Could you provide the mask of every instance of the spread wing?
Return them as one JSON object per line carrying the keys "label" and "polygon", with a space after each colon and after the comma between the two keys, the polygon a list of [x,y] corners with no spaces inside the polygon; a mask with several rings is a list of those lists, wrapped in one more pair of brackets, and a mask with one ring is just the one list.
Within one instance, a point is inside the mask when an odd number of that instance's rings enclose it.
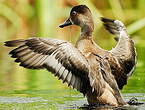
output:
{"label": "spread wing", "polygon": [[[122,89],[125,84],[127,84],[128,75],[129,77],[132,73],[134,69],[136,62],[136,55],[135,50],[134,43],[129,37],[126,31],[126,29],[124,25],[121,21],[117,20],[115,20],[105,18],[100,19],[103,21],[104,25],[105,28],[111,33],[115,35],[116,35],[117,41],[118,41],[117,45],[109,52],[113,55],[114,58],[116,59],[113,61],[117,63],[113,66],[117,66],[114,68],[114,72],[113,74],[114,74],[118,84],[119,88]],[[115,70],[116,67],[119,70]]]}
{"label": "spread wing", "polygon": [[10,57],[16,58],[15,62],[20,63],[20,66],[31,69],[41,69],[45,68],[56,76],[64,82],[65,82],[69,85],[68,86],[72,85],[71,86],[84,94],[86,93],[86,89],[88,84],[89,84],[88,75],[89,72],[88,67],[88,63],[84,56],[82,55],[80,51],[75,48],[71,43],[61,40],[52,39],[44,38],[32,38],[30,39],[23,40],[19,40],[9,41],[5,42],[5,45],[9,47],[17,47],[9,53],[9,54],[13,55]]}

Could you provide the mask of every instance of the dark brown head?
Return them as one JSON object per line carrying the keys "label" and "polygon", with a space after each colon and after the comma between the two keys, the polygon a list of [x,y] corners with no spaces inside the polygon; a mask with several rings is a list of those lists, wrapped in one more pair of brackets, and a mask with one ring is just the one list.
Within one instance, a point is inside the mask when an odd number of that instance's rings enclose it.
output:
{"label": "dark brown head", "polygon": [[79,6],[74,6],[71,11],[70,13],[70,17],[62,24],[58,27],[62,28],[73,24],[75,25],[79,25],[77,26],[83,27],[87,25],[92,25],[93,27],[93,21],[91,12],[87,6],[85,5],[77,5]]}

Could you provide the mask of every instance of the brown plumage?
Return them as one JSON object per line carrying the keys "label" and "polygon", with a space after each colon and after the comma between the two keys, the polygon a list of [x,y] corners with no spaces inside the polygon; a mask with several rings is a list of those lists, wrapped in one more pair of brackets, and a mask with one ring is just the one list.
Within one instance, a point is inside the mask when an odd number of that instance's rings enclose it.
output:
{"label": "brown plumage", "polygon": [[62,28],[69,25],[75,24],[81,27],[81,35],[75,46],[70,43],[66,41],[56,39],[42,38],[34,38],[18,40],[9,41],[5,42],[5,46],[12,47],[17,47],[10,52],[12,58],[16,58],[15,62],[20,63],[20,66],[31,69],[41,69],[45,68],[50,71],[56,76],[64,82],[76,89],[82,93],[86,96],[89,104],[93,104],[100,103],[112,105],[117,106],[126,104],[123,99],[118,89],[122,89],[125,84],[127,84],[127,79],[131,74],[135,64],[135,55],[136,57],[133,41],[129,38],[125,27],[123,23],[117,20],[113,20],[104,18],[100,18],[103,22],[105,27],[108,31],[116,36],[118,40],[116,47],[109,51],[107,51],[101,48],[93,41],[92,37],[92,33],[94,29],[94,26],[92,17],[91,12],[87,6],[83,5],[80,5],[73,7],[70,13],[70,17],[62,24],[59,26]]}

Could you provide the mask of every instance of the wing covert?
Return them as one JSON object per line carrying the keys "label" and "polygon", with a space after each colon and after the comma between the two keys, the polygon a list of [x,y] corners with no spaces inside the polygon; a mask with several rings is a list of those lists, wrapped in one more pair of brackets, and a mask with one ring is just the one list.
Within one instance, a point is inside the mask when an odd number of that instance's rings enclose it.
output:
{"label": "wing covert", "polygon": [[20,63],[20,66],[31,69],[41,69],[45,68],[49,71],[50,71],[56,76],[64,82],[68,82],[67,83],[69,87],[70,85],[74,88],[75,88],[79,91],[85,94],[86,90],[87,87],[85,86],[89,85],[88,72],[89,74],[88,63],[87,61],[80,51],[76,48],[70,43],[62,40],[51,39],[47,38],[32,38],[30,39],[23,40],[19,40],[9,41],[5,42],[5,45],[11,47],[16,47],[14,46],[18,47],[16,48],[9,53],[13,56],[10,57],[16,58],[15,62]]}
{"label": "wing covert", "polygon": [[[117,45],[113,49],[109,51],[112,55],[114,59],[111,61],[111,64],[113,60],[113,62],[116,62],[111,65],[113,69],[112,68],[113,72],[112,72],[115,77],[117,82],[120,89],[122,89],[125,84],[127,84],[127,80],[128,78],[133,72],[136,62],[136,55],[135,48],[133,40],[131,40],[127,32],[126,33],[126,28],[122,22],[118,20],[114,20],[106,18],[102,18],[101,21],[102,19],[105,28],[111,33],[115,35],[116,35],[117,41],[118,41]],[[119,69],[116,69],[117,68]]]}

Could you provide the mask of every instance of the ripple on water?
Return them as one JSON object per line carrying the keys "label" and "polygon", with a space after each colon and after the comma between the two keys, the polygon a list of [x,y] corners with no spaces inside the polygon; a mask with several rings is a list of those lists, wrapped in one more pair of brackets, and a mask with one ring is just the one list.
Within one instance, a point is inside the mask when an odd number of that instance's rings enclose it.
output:
{"label": "ripple on water", "polygon": [[[81,109],[86,110],[89,108],[83,104],[86,104],[87,102],[84,98],[76,99],[75,95],[73,96],[72,97],[76,100],[70,100],[72,101],[66,100],[65,101],[60,98],[63,102],[64,103],[53,103],[51,104],[53,105],[49,105],[52,103],[48,103],[50,102],[50,98],[49,100],[44,99],[41,97],[10,97],[0,96],[0,103],[3,104],[13,104],[17,103],[18,105],[23,104],[23,105],[28,103],[29,104],[37,102],[36,105],[31,106],[31,108],[43,108],[43,107],[47,108],[53,106],[55,107],[51,110],[76,110]],[[131,99],[129,98],[134,97],[138,98],[139,101],[141,101],[145,99],[145,94],[141,93],[126,93],[128,94],[124,94],[125,99]],[[144,103],[143,105],[137,106],[132,106],[120,108],[115,108],[115,109],[116,110],[122,110],[120,109],[127,110],[144,110],[145,106]],[[95,109],[100,110],[115,110],[111,108],[109,108],[111,107],[98,107]],[[25,105],[25,107],[29,108],[29,105]],[[69,96],[65,97],[63,98],[66,98],[71,97]],[[142,100],[141,98],[142,96]],[[53,98],[52,101],[53,102]],[[15,108],[14,106],[13,108]]]}
{"label": "ripple on water", "polygon": [[41,97],[33,97],[29,98],[21,97],[8,97],[0,96],[0,103],[27,103],[40,102],[45,102],[49,100],[42,99]]}
{"label": "ripple on water", "polygon": [[128,101],[133,97],[137,98],[139,102],[140,101],[141,101],[145,102],[145,93],[127,93],[123,94],[123,95],[126,101]]}

